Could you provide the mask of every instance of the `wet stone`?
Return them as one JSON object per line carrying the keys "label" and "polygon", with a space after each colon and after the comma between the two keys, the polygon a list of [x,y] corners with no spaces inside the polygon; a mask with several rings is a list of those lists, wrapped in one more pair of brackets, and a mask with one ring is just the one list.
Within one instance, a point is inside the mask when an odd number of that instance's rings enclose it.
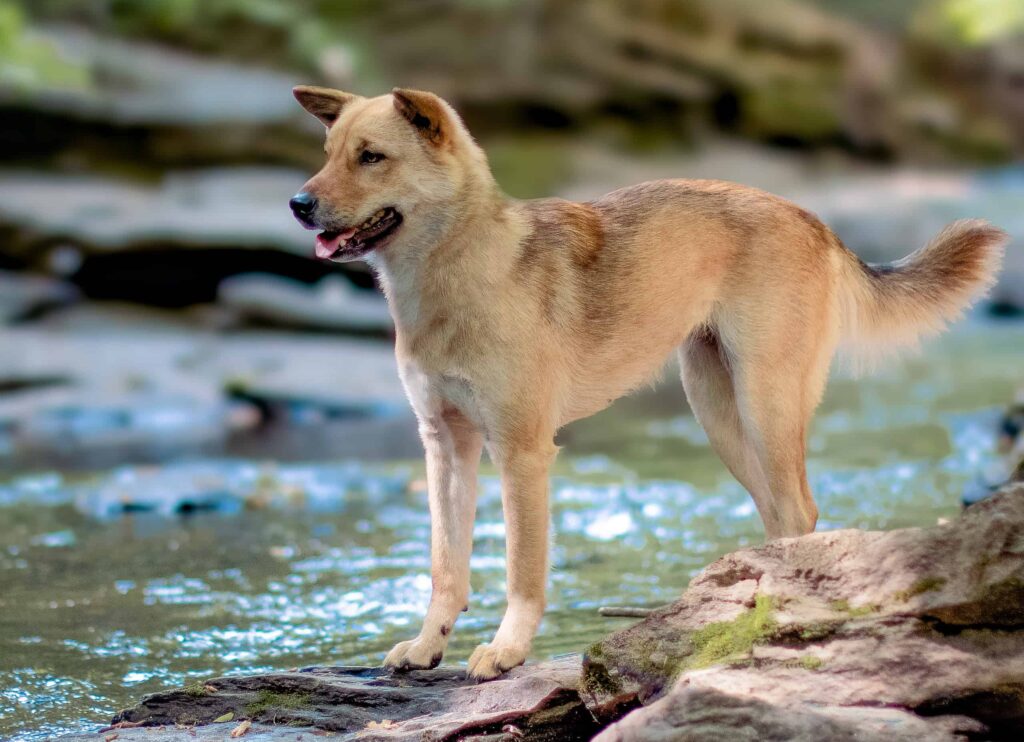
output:
{"label": "wet stone", "polygon": [[[294,739],[298,733],[329,732],[337,740],[448,740],[521,736],[533,740],[586,740],[598,731],[597,723],[583,705],[576,687],[579,674],[579,658],[573,657],[517,668],[496,681],[479,684],[467,678],[464,670],[449,668],[394,674],[377,667],[311,667],[289,672],[220,678],[149,696],[136,706],[116,714],[110,725],[121,739],[143,739],[158,726],[161,740],[212,738],[211,727],[223,738],[241,720],[250,720],[255,725],[244,735],[248,739]],[[100,740],[107,731],[61,738],[67,740]]]}

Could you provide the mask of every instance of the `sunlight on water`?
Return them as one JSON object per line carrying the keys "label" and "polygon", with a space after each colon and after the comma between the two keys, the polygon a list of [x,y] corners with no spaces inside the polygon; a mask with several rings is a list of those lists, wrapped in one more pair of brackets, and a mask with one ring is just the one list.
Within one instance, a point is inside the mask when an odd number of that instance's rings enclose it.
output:
{"label": "sunlight on water", "polygon": [[[272,464],[248,461],[194,461],[159,467],[126,467],[89,477],[67,478],[53,471],[15,478],[0,488],[0,738],[35,729],[30,739],[67,729],[87,729],[141,695],[194,678],[315,663],[377,663],[394,642],[413,636],[429,598],[429,523],[419,464]],[[748,495],[724,473],[695,420],[686,413],[676,383],[646,392],[564,432],[564,452],[553,481],[553,547],[550,610],[533,652],[537,658],[578,650],[623,622],[597,617],[596,608],[606,604],[655,605],[673,599],[699,569],[730,549],[760,543],[760,524]],[[810,477],[821,511],[820,528],[926,526],[958,512],[961,491],[994,464],[993,439],[1000,406],[1012,399],[1024,358],[1024,326],[974,323],[929,346],[924,356],[894,364],[871,379],[835,378],[810,435]],[[447,660],[463,663],[475,644],[488,639],[502,616],[504,579],[504,536],[498,480],[489,469],[482,480],[475,540],[472,608],[459,622]]]}

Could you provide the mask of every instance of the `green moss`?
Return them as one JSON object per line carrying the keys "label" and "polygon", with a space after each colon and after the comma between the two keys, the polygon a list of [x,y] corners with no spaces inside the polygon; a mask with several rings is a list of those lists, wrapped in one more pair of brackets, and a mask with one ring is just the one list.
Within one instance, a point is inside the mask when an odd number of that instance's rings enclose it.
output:
{"label": "green moss", "polygon": [[877,611],[879,606],[872,604],[866,604],[856,607],[852,607],[846,599],[833,601],[830,604],[830,608],[834,611],[844,613],[853,618],[869,615]]}
{"label": "green moss", "polygon": [[820,141],[837,135],[843,129],[839,114],[840,106],[836,96],[836,82],[827,74],[804,78],[782,75],[753,86],[742,92],[740,97],[744,129],[753,136],[770,138],[777,136],[796,137],[805,141]]}
{"label": "green moss", "polygon": [[615,695],[622,689],[619,681],[611,676],[606,665],[600,660],[603,656],[603,649],[600,642],[591,646],[585,653],[584,669],[581,681],[581,690],[585,693],[591,695]]}
{"label": "green moss", "polygon": [[821,668],[824,662],[820,658],[813,655],[803,655],[799,661],[802,668],[811,671],[815,671]]}
{"label": "green moss", "polygon": [[245,707],[246,714],[250,717],[256,717],[270,710],[295,710],[309,707],[311,703],[310,695],[301,693],[278,693],[264,690],[259,692],[256,699]]}
{"label": "green moss", "polygon": [[918,595],[928,592],[941,590],[946,582],[946,578],[934,576],[929,576],[920,579],[913,584],[909,589],[895,592],[892,597],[897,601],[905,602]]}
{"label": "green moss", "polygon": [[208,692],[205,687],[204,683],[198,681],[184,687],[184,692],[191,697],[202,697],[208,695]]}
{"label": "green moss", "polygon": [[690,635],[690,642],[695,651],[685,660],[683,669],[698,669],[719,663],[731,656],[750,652],[757,641],[771,636],[776,624],[772,616],[773,602],[771,596],[757,596],[755,606],[732,621],[711,623]]}

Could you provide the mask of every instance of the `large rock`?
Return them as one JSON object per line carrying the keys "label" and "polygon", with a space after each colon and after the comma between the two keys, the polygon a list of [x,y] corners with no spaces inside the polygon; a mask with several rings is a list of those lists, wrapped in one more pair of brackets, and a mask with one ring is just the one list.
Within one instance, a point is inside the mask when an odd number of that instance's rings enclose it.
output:
{"label": "large rock", "polygon": [[336,428],[329,437],[316,424],[354,421],[393,420],[394,428],[380,429],[367,441],[376,445],[377,455],[410,456],[421,450],[397,374],[391,343],[329,336],[263,331],[221,335],[215,328],[166,321],[162,315],[129,315],[118,309],[85,305],[26,326],[0,328],[0,466],[58,466],[164,460],[170,456],[215,452],[262,420],[295,435],[274,438],[272,449],[244,446],[242,453],[283,457],[289,450],[306,458],[374,454],[362,441],[346,453],[335,446],[373,432],[363,424],[346,432]]}
{"label": "large rock", "polygon": [[638,701],[646,706],[605,731],[600,740],[715,739],[821,739],[814,729],[829,729],[833,739],[952,739],[967,733],[1003,737],[1024,723],[1024,495],[1024,485],[1014,485],[966,510],[960,520],[931,528],[876,532],[843,530],[781,540],[728,555],[704,569],[678,601],[591,647],[585,656],[583,686],[589,707],[598,715],[611,715]]}
{"label": "large rock", "polygon": [[[134,708],[119,712],[112,723],[120,740],[151,739],[152,727],[160,727],[159,740],[192,740],[198,728],[200,738],[224,739],[242,718],[255,724],[243,737],[256,740],[308,738],[310,731],[329,732],[334,739],[368,741],[391,740],[492,740],[520,738],[565,742],[590,739],[599,728],[585,708],[578,693],[579,659],[574,657],[516,669],[494,682],[479,684],[468,679],[462,670],[442,669],[395,675],[379,668],[321,667],[260,675],[222,678],[150,696]],[[64,738],[72,740],[99,740],[109,731]]]}
{"label": "large rock", "polygon": [[97,35],[83,28],[56,26],[33,30],[32,36],[79,72],[79,84],[13,84],[0,87],[0,129],[8,146],[0,155],[0,160],[33,160],[42,156],[88,164],[121,159],[137,168],[144,165],[177,166],[196,163],[255,162],[313,165],[317,160],[317,145],[323,130],[295,104],[289,92],[296,79],[290,74],[255,64],[239,64],[201,56],[163,46]]}

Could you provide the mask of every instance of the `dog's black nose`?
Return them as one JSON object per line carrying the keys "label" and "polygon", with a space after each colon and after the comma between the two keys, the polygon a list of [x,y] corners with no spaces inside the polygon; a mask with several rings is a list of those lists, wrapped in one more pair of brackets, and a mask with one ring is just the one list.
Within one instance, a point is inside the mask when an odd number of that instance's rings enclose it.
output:
{"label": "dog's black nose", "polygon": [[310,192],[300,192],[290,199],[289,205],[294,215],[301,220],[308,221],[317,205],[317,200]]}

